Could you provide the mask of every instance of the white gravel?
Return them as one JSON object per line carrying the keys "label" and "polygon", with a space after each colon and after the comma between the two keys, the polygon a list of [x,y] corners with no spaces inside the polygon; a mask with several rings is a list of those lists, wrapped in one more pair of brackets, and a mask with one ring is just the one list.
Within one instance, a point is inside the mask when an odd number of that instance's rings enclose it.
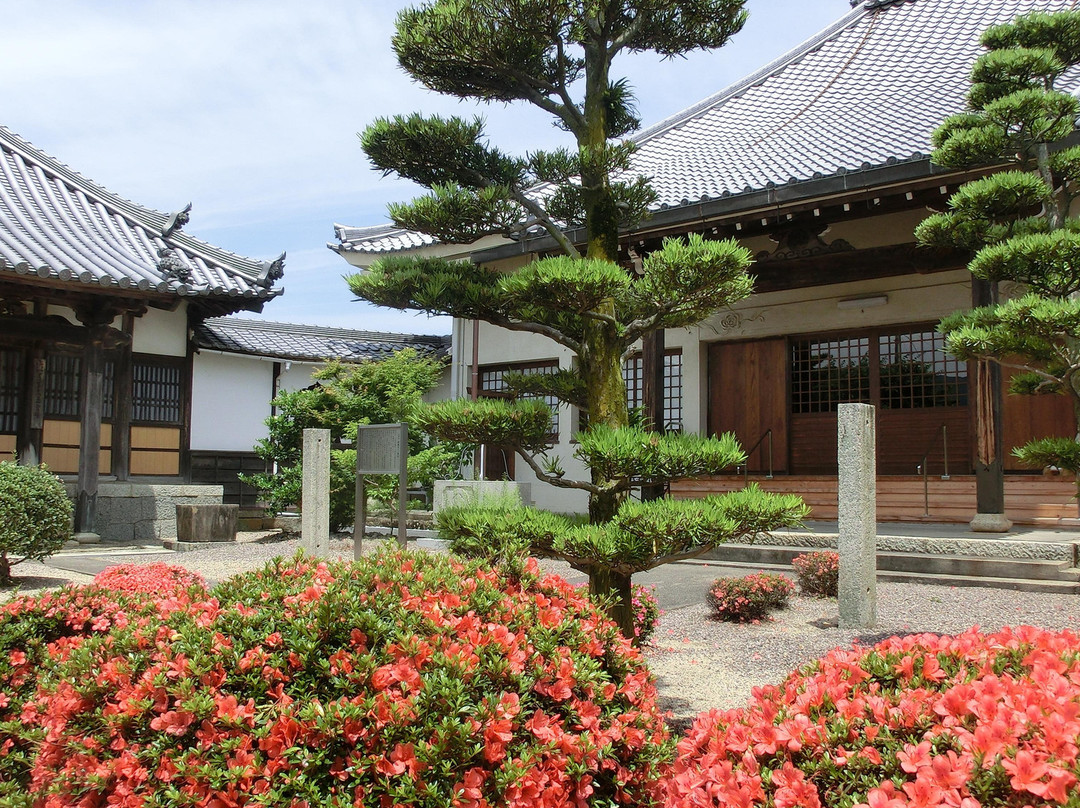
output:
{"label": "white gravel", "polygon": [[753,687],[783,682],[787,674],[836,647],[874,643],[887,636],[910,633],[957,634],[977,626],[989,632],[1007,625],[1031,625],[1051,629],[1080,629],[1080,597],[1075,595],[1036,593],[987,588],[953,587],[902,583],[878,583],[878,625],[871,631],[858,632],[836,628],[838,608],[836,599],[794,597],[788,609],[774,613],[773,619],[754,624],[728,623],[713,619],[705,603],[664,613],[646,656],[657,679],[664,707],[683,722],[705,709],[739,707],[750,697]]}
{"label": "white gravel", "polygon": [[[726,623],[713,619],[705,603],[667,611],[645,653],[658,682],[664,709],[670,711],[675,725],[685,725],[692,716],[711,708],[732,708],[745,702],[755,686],[781,682],[789,672],[836,647],[872,643],[886,636],[910,632],[959,633],[976,626],[991,632],[1006,625],[1033,625],[1051,629],[1080,629],[1080,596],[900,583],[878,583],[878,624],[872,632],[842,631],[836,628],[837,600],[794,597],[789,608],[776,613],[773,619],[754,624]],[[163,560],[199,573],[213,583],[242,571],[258,568],[276,556],[292,556],[299,545],[296,539],[263,543],[253,542],[211,546],[204,550],[180,553],[151,553],[118,557],[118,563],[150,563]],[[0,590],[0,602],[18,591],[27,592],[73,583],[88,583],[92,577],[29,561],[12,569],[18,580],[17,590]],[[585,578],[559,562],[543,562],[543,566],[577,583]],[[352,558],[351,539],[331,542],[332,556]],[[383,542],[366,540],[364,552],[372,552]]]}

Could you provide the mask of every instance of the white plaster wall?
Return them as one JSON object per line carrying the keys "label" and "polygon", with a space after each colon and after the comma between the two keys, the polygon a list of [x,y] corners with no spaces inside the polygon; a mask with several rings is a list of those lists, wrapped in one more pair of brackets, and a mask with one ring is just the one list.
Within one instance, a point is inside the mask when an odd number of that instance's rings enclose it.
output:
{"label": "white plaster wall", "polygon": [[170,356],[185,356],[187,352],[188,336],[186,302],[182,302],[175,311],[167,311],[151,308],[142,316],[134,319],[133,344],[133,352]]}
{"label": "white plaster wall", "polygon": [[265,418],[269,417],[273,378],[273,362],[247,356],[218,354],[202,351],[193,357],[191,450],[234,452],[251,452],[258,439],[266,436]]}
{"label": "white plaster wall", "polygon": [[451,370],[449,366],[444,370],[437,386],[430,391],[423,397],[425,402],[436,402],[450,399],[454,397],[454,393],[451,383]]}
{"label": "white plaster wall", "polygon": [[316,363],[278,360],[263,360],[272,367],[275,361],[279,361],[280,369],[277,385],[278,392],[292,392],[310,387],[314,381],[312,377],[314,372],[323,366],[322,363]]}

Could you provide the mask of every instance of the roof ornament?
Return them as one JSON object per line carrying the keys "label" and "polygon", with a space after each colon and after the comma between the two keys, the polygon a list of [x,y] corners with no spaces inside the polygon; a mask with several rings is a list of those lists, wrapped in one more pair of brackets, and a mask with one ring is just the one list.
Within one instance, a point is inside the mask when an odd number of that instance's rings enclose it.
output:
{"label": "roof ornament", "polygon": [[284,263],[286,254],[284,251],[279,257],[270,262],[261,262],[261,270],[256,283],[263,288],[270,288],[274,282],[282,278],[284,274]]}
{"label": "roof ornament", "polygon": [[770,239],[778,245],[772,252],[765,250],[758,253],[755,257],[756,261],[761,262],[807,258],[840,252],[851,251],[855,249],[850,243],[843,239],[836,239],[828,243],[822,238],[829,231],[829,224],[820,220],[811,221],[795,221],[778,226],[768,234]]}
{"label": "roof ornament", "polygon": [[177,254],[175,250],[168,247],[162,247],[158,252],[157,268],[164,279],[176,281],[180,283],[188,283],[193,279],[190,269]]}
{"label": "roof ornament", "polygon": [[190,218],[190,212],[193,204],[189,202],[182,210],[171,214],[164,227],[161,232],[161,237],[167,237],[187,224]]}

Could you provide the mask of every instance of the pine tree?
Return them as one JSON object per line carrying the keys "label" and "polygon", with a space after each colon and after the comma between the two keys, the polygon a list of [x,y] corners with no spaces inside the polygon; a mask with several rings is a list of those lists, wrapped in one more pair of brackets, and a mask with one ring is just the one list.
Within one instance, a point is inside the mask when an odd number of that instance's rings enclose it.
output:
{"label": "pine tree", "polygon": [[[1012,377],[1011,391],[1020,394],[1061,394],[1070,396],[1080,423],[1080,223],[1069,210],[1080,189],[1080,146],[1073,145],[1080,105],[1076,98],[1055,86],[1066,72],[1080,64],[1080,11],[1055,13],[1033,12],[987,30],[980,41],[987,50],[973,66],[967,111],[947,119],[934,134],[933,162],[949,168],[1008,165],[1012,167],[963,185],[949,200],[949,211],[929,217],[917,228],[916,237],[921,244],[959,247],[975,253],[968,268],[975,277],[989,282],[1010,281],[1024,285],[1028,293],[1009,301],[954,314],[940,324],[949,352],[962,359],[987,359],[1021,371]],[[1052,465],[1080,472],[1080,445],[1075,437],[1043,437],[1013,451],[1022,462],[1037,467]]]}
{"label": "pine tree", "polygon": [[591,527],[532,533],[532,548],[556,555],[589,574],[592,591],[621,596],[612,614],[625,630],[630,628],[630,575],[665,561],[703,552],[716,542],[797,520],[804,513],[800,502],[759,494],[696,508],[663,501],[650,507],[624,502],[634,480],[658,481],[718,472],[743,460],[734,438],[707,439],[665,435],[630,427],[621,361],[646,333],[691,325],[750,294],[749,252],[732,240],[670,239],[644,259],[640,276],[619,265],[619,233],[642,220],[656,197],[647,179],[630,171],[634,144],[625,137],[639,127],[630,86],[610,76],[617,55],[648,50],[667,58],[722,45],[745,23],[744,0],[432,0],[399,13],[392,44],[402,68],[430,89],[461,98],[492,102],[528,102],[546,111],[574,139],[574,147],[512,156],[486,142],[483,121],[415,115],[376,120],[362,135],[362,147],[378,169],[416,181],[430,192],[409,203],[389,207],[394,223],[450,243],[469,243],[492,233],[514,238],[543,231],[557,247],[551,254],[511,272],[435,258],[387,257],[347,281],[355,295],[380,305],[483,321],[550,339],[576,354],[577,368],[547,375],[520,375],[510,380],[517,394],[551,395],[586,412],[589,428],[579,436],[578,452],[590,469],[589,480],[567,479],[558,458],[546,456],[550,412],[539,401],[457,401],[429,408],[424,428],[443,439],[494,444],[517,451],[543,482],[588,492]]}

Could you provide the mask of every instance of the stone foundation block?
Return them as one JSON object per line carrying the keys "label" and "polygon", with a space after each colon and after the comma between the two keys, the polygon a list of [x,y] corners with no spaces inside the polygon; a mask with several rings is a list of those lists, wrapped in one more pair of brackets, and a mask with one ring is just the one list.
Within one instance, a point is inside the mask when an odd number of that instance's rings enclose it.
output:
{"label": "stone foundation block", "polygon": [[176,520],[176,537],[179,543],[213,542],[234,542],[236,538],[239,510],[239,505],[211,504],[179,504],[175,506]]}

